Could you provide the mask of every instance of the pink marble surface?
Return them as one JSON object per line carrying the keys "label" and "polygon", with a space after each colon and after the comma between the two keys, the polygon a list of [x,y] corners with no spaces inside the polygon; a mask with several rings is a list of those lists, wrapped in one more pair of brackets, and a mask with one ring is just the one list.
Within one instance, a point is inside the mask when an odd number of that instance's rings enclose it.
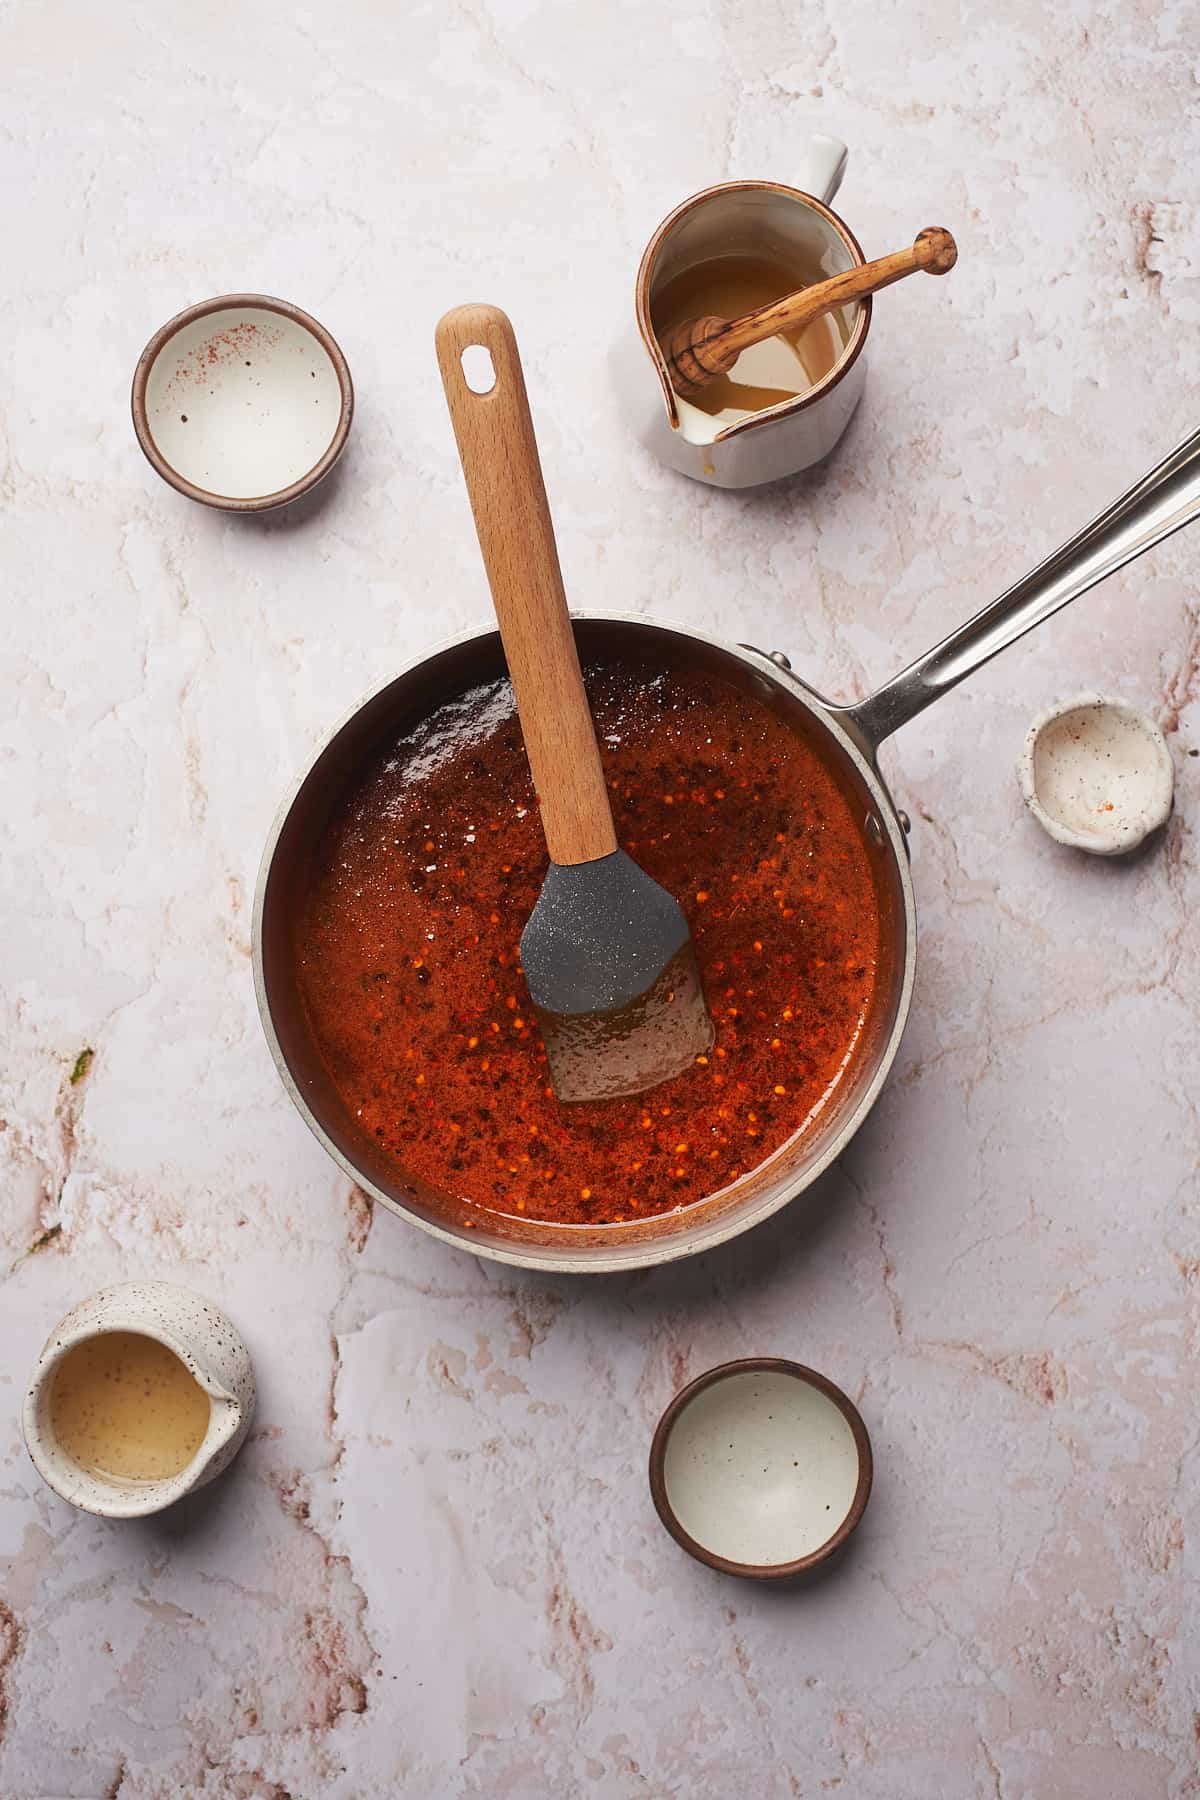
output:
{"label": "pink marble surface", "polygon": [[[0,1262],[0,1793],[8,1800],[441,1796],[847,1796],[857,1800],[1186,1800],[1199,1794],[1197,1349],[1200,1344],[1197,555],[1186,535],[1090,596],[904,732],[887,763],[909,811],[924,944],[914,1014],[893,1082],[849,1154],[811,1200],[706,1263],[589,1284],[531,1278],[452,1253],[358,1199],[290,1111],[263,1044],[250,991],[247,906],[269,819],[307,751],[344,707],[423,647],[486,616],[487,603],[429,341],[439,311],[467,297],[504,303],[521,333],[570,593],[581,609],[621,604],[783,649],[826,692],[859,694],[974,608],[1195,426],[1200,309],[1195,15],[1172,4],[847,7],[483,4],[438,7],[12,3],[0,11],[9,214],[0,278],[6,627],[0,649],[4,922]],[[739,499],[691,487],[633,449],[610,396],[602,348],[626,318],[639,247],[679,197],[727,174],[787,176],[811,126],[852,142],[841,207],[873,255],[943,221],[962,247],[947,283],[903,285],[879,305],[866,403],[836,459],[809,481]],[[16,1411],[37,1348],[57,1316],[101,1283],[132,1276],[184,1281],[228,1309],[255,1352],[262,1396],[254,1437],[229,1477],[159,1521],[117,1526],[74,1513],[40,1485],[21,1448]],[[657,1526],[643,1472],[652,1422],[677,1384],[717,1359],[764,1350],[816,1363],[856,1395],[876,1445],[878,1486],[852,1558],[821,1587],[793,1595],[738,1586],[689,1563]],[[282,292],[326,320],[349,354],[361,400],[349,456],[321,502],[263,524],[206,514],[160,485],[135,448],[126,401],[134,358],[156,324],[191,300],[235,287]],[[1166,839],[1133,863],[1105,866],[1054,847],[1022,812],[1012,768],[1028,717],[1051,698],[1088,686],[1145,704],[1166,729],[1180,780]]]}

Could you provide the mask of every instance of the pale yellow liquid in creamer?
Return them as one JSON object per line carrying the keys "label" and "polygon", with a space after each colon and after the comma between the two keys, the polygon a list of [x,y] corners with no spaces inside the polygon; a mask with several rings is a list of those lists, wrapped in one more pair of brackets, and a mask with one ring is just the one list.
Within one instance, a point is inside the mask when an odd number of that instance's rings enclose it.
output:
{"label": "pale yellow liquid in creamer", "polygon": [[207,1431],[210,1417],[210,1398],[174,1353],[154,1339],[130,1332],[111,1332],[78,1344],[67,1354],[57,1372],[51,1396],[51,1425],[62,1449],[88,1473],[128,1480],[159,1480],[179,1474],[194,1457]]}

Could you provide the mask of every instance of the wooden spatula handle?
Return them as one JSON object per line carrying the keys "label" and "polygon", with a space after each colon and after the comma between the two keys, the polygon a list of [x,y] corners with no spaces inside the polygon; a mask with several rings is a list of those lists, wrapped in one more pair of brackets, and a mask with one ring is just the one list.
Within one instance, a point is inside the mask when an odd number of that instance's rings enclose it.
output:
{"label": "wooden spatula handle", "polygon": [[[609,799],[571,625],[519,354],[511,322],[499,308],[472,303],[447,312],[436,328],[437,356],[516,699],[549,852],[554,863],[573,866],[607,856],[618,848]],[[464,377],[463,352],[476,345],[488,351],[496,381],[486,393],[475,392]]]}

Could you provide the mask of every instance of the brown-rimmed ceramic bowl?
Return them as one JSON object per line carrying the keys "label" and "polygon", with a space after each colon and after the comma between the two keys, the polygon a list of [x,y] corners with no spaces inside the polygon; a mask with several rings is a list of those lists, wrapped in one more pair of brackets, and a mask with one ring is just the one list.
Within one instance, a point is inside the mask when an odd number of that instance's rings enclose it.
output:
{"label": "brown-rimmed ceramic bowl", "polygon": [[222,295],[190,307],[161,327],[146,346],[135,369],[131,396],[134,427],[143,452],[161,477],[185,496],[211,507],[234,512],[262,512],[288,503],[315,488],[332,469],[346,445],[355,401],[349,368],[339,346],[325,327],[297,306],[264,294]]}
{"label": "brown-rimmed ceramic bowl", "polygon": [[857,1408],[845,1393],[818,1371],[785,1359],[765,1357],[728,1361],[705,1372],[674,1396],[658,1423],[651,1446],[649,1472],[652,1496],[659,1517],[676,1542],[694,1558],[723,1573],[762,1580],[802,1577],[818,1570],[842,1549],[864,1514],[873,1480],[873,1459],[867,1431]]}

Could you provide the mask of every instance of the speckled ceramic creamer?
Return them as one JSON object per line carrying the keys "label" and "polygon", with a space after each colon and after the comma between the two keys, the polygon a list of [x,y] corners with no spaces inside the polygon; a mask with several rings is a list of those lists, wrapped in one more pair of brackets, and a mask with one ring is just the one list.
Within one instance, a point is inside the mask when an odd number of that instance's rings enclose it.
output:
{"label": "speckled ceramic creamer", "polygon": [[[51,1334],[40,1355],[25,1398],[22,1424],[26,1445],[39,1474],[57,1494],[82,1510],[112,1518],[139,1517],[159,1511],[221,1474],[236,1454],[249,1430],[255,1404],[255,1382],[249,1353],[229,1319],[202,1296],[167,1282],[131,1282],[103,1289],[68,1313]],[[134,1480],[96,1474],[81,1467],[59,1444],[51,1423],[51,1398],[55,1377],[66,1355],[81,1342],[117,1331],[155,1339],[175,1354],[209,1398],[209,1426],[194,1458],[178,1473],[162,1480]]]}

